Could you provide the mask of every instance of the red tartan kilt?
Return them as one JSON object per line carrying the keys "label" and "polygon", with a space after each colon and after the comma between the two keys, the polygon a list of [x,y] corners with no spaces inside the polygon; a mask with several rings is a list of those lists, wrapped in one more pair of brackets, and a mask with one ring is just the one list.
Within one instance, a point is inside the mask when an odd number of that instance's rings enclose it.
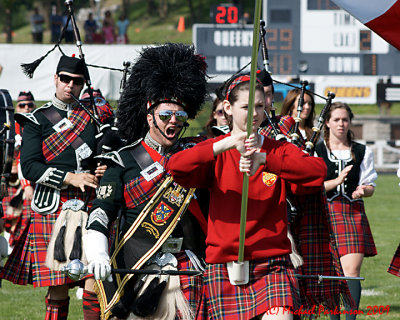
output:
{"label": "red tartan kilt", "polygon": [[[181,289],[189,304],[194,315],[198,315],[202,297],[203,280],[203,276],[192,276],[180,275],[180,285]],[[180,271],[196,271],[196,269],[185,253],[181,252],[175,255],[178,261],[177,269]],[[181,319],[178,314],[177,319]]]}
{"label": "red tartan kilt", "polygon": [[4,214],[3,219],[10,221],[17,218],[17,221],[13,232],[10,232],[10,238],[9,242],[10,246],[16,246],[18,241],[24,241],[24,239],[21,239],[23,233],[29,224],[30,219],[32,211],[30,205],[30,201],[24,200],[21,213],[18,217],[13,214],[14,210],[7,210],[9,206],[10,201],[16,194],[18,187],[9,186],[7,189],[8,193],[8,196],[3,198],[2,203]]}
{"label": "red tartan kilt", "polygon": [[392,260],[388,269],[388,272],[396,276],[400,277],[400,243],[392,259]]}
{"label": "red tartan kilt", "polygon": [[4,211],[4,215],[3,219],[8,220],[18,218],[18,216],[14,215],[13,212],[8,211],[7,209],[12,198],[16,195],[18,188],[16,187],[8,186],[7,188],[8,196],[4,197],[2,201],[3,211]]}
{"label": "red tartan kilt", "polygon": [[366,214],[365,215],[364,201],[358,201],[350,202],[345,198],[340,196],[329,202],[330,220],[340,256],[352,253],[363,253],[366,257],[371,256],[375,256],[377,252]]}
{"label": "red tartan kilt", "polygon": [[296,309],[299,307],[298,284],[294,274],[293,266],[288,255],[267,258],[264,260],[250,261],[250,277],[249,284],[237,286],[230,285],[226,264],[212,264],[208,265],[205,275],[204,281],[205,285],[203,301],[201,309],[201,315],[203,319],[243,320],[251,319],[266,312],[268,310],[275,307],[290,307]]}
{"label": "red tartan kilt", "polygon": [[22,231],[18,242],[16,242],[12,252],[8,258],[6,263],[0,273],[0,279],[4,279],[9,281],[15,284],[23,285],[32,284],[32,280],[29,271],[31,267],[30,262],[30,254],[28,249],[29,239],[29,229],[30,223],[28,219],[28,222]]}
{"label": "red tartan kilt", "polygon": [[32,216],[30,228],[30,240],[28,243],[30,253],[32,268],[32,278],[34,287],[58,286],[59,285],[76,283],[58,271],[53,271],[46,267],[45,264],[47,252],[47,247],[50,241],[51,236],[54,224],[61,210],[62,204],[69,199],[79,199],[85,201],[85,195],[78,188],[70,188],[61,191],[61,196],[59,208],[55,213],[44,216],[34,212]]}

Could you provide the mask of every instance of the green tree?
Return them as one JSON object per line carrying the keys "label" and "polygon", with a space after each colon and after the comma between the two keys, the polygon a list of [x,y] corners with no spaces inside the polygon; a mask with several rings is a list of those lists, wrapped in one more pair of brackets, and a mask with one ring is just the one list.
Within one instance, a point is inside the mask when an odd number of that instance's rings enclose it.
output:
{"label": "green tree", "polygon": [[165,19],[167,17],[168,13],[168,0],[160,0],[159,3],[159,16],[161,19]]}
{"label": "green tree", "polygon": [[[4,14],[0,16],[0,22],[3,27],[3,29],[6,34],[6,43],[12,43],[12,34],[15,27],[14,25],[16,21],[20,25],[26,23],[21,15],[21,11],[26,13],[26,6],[32,5],[32,1],[28,0],[2,0],[0,3],[0,12],[4,12]],[[14,19],[17,15],[21,19]]]}
{"label": "green tree", "polygon": [[194,7],[193,0],[188,0],[188,2],[191,18],[192,24],[196,23],[197,19],[196,18],[195,11]]}
{"label": "green tree", "polygon": [[128,0],[122,0],[122,8],[124,13],[129,13],[130,9],[130,2],[132,1]]}
{"label": "green tree", "polygon": [[147,3],[147,13],[150,17],[155,12],[157,7],[154,0],[148,0]]}

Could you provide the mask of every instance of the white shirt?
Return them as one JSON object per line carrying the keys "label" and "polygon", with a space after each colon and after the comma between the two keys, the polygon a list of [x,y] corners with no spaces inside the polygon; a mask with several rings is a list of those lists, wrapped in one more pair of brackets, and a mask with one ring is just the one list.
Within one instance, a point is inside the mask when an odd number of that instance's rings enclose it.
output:
{"label": "white shirt", "polygon": [[[360,166],[360,170],[359,185],[369,185],[376,186],[375,182],[378,177],[377,173],[374,167],[374,156],[372,150],[366,145],[365,154]],[[351,159],[351,149],[345,150],[331,150],[334,156],[338,159],[343,160],[347,160]],[[400,172],[400,167],[399,170]]]}

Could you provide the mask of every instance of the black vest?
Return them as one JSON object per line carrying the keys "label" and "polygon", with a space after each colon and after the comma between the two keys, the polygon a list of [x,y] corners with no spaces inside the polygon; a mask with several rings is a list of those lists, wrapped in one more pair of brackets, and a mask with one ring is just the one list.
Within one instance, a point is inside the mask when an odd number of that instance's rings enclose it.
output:
{"label": "black vest", "polygon": [[323,158],[327,166],[327,175],[326,180],[331,180],[336,178],[345,167],[349,165],[353,165],[353,167],[348,174],[343,184],[340,185],[331,191],[327,192],[327,196],[328,200],[331,200],[337,196],[340,195],[346,196],[350,199],[352,199],[352,194],[355,190],[359,184],[360,172],[360,166],[363,160],[365,153],[366,146],[356,142],[353,142],[351,148],[351,152],[355,159],[351,158],[343,160],[337,159],[327,148],[323,140],[316,145],[315,150],[318,156]]}

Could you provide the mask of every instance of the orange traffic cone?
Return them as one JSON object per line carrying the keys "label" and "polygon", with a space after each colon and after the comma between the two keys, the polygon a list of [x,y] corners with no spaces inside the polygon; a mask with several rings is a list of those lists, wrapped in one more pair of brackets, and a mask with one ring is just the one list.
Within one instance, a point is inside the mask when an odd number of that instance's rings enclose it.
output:
{"label": "orange traffic cone", "polygon": [[177,29],[178,32],[184,32],[185,30],[185,24],[184,17],[182,16],[180,16]]}

